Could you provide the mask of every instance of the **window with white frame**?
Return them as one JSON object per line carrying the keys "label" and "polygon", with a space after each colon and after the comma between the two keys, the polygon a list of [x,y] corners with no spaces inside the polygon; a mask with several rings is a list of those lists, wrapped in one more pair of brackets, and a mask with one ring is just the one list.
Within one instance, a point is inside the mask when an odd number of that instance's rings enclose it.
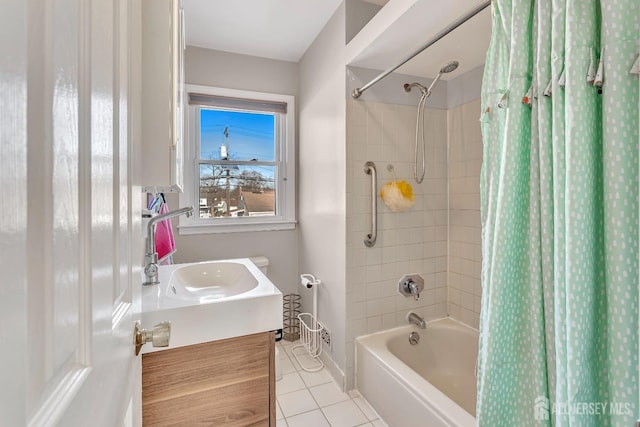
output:
{"label": "window with white frame", "polygon": [[181,217],[179,228],[181,234],[193,234],[237,231],[289,229],[295,227],[295,160],[294,119],[295,109],[293,96],[190,85],[186,85],[187,108],[187,126],[185,138],[185,188],[180,197],[181,206],[193,205],[195,213],[191,218]]}

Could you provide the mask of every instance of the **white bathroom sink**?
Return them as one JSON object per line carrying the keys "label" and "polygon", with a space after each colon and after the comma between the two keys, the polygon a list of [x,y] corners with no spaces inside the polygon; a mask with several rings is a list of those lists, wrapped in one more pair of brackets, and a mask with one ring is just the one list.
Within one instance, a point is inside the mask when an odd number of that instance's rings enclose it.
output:
{"label": "white bathroom sink", "polygon": [[244,264],[236,262],[204,262],[179,267],[172,272],[167,290],[168,296],[183,299],[193,299],[202,303],[231,296],[242,294],[256,288],[258,281],[251,273]]}
{"label": "white bathroom sink", "polygon": [[218,340],[281,329],[282,325],[282,294],[279,290],[249,258],[159,266],[159,285],[142,286],[142,324],[144,328],[152,328],[155,324],[165,321],[171,321],[171,334],[169,348],[155,348],[150,345],[142,346],[142,353],[146,353]]}

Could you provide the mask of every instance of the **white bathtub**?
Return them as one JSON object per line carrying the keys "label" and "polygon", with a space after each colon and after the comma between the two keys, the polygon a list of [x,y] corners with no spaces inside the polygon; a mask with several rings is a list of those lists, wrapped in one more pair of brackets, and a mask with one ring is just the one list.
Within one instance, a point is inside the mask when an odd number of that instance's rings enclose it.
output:
{"label": "white bathtub", "polygon": [[[460,427],[475,426],[476,385],[475,368],[478,349],[478,331],[449,318],[428,322],[425,330],[409,325],[356,338],[356,387],[385,421],[392,427]],[[409,334],[414,331],[419,333],[421,341],[416,345],[409,344]]]}

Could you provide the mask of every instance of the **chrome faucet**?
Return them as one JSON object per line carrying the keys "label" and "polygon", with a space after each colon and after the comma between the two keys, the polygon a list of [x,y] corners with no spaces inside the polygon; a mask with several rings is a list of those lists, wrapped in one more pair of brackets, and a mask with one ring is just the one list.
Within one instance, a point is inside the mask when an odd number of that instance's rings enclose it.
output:
{"label": "chrome faucet", "polygon": [[422,329],[426,329],[426,324],[424,319],[415,313],[413,312],[409,312],[407,316],[407,318],[408,322],[417,326]]}
{"label": "chrome faucet", "polygon": [[146,280],[143,283],[144,286],[151,285],[159,284],[158,275],[158,255],[155,246],[155,225],[159,222],[165,220],[184,214],[189,218],[193,213],[193,207],[191,206],[171,211],[164,214],[153,217],[149,222],[147,226],[147,234],[145,258],[144,272]]}

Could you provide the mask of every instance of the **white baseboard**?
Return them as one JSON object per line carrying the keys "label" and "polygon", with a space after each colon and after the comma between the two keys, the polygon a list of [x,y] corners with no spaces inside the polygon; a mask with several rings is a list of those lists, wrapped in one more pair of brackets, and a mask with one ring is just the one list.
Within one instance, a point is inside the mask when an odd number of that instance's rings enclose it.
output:
{"label": "white baseboard", "polygon": [[320,358],[324,364],[325,368],[329,371],[333,378],[336,383],[340,387],[343,392],[346,392],[346,378],[345,373],[341,370],[328,353],[323,351],[320,356]]}

